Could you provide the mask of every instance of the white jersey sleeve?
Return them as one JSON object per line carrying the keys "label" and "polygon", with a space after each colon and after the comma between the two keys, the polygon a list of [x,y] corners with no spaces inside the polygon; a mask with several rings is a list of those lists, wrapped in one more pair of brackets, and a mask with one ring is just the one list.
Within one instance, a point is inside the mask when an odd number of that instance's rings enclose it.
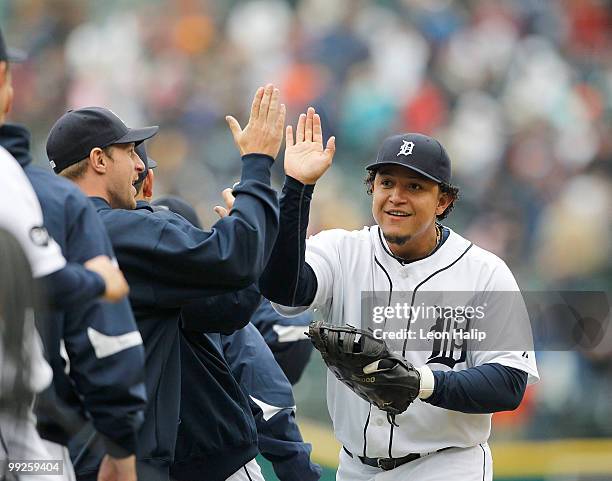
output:
{"label": "white jersey sleeve", "polygon": [[17,162],[5,149],[0,147],[0,227],[11,233],[18,241],[22,247],[30,263],[34,277],[42,277],[52,273],[64,267],[66,263],[59,246],[49,235],[43,224],[43,216],[41,208],[35,193],[24,172]]}
{"label": "white jersey sleeve", "polygon": [[[488,363],[496,363],[521,370],[528,373],[528,384],[537,382],[539,378],[533,346],[532,333],[526,306],[517,283],[509,268],[502,260],[497,258],[496,262],[486,286],[482,294],[481,304],[486,306],[484,319],[481,328],[491,338],[486,341],[487,350],[475,350],[470,352],[471,360],[470,364],[476,366]],[[494,349],[499,346],[499,350]]]}

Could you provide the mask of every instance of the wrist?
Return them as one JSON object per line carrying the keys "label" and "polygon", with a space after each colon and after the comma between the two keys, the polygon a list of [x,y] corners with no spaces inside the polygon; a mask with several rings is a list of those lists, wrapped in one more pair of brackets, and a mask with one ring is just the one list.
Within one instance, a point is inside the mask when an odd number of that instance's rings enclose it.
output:
{"label": "wrist", "polygon": [[289,190],[293,191],[298,192],[302,194],[309,199],[311,198],[316,184],[306,184],[295,178],[289,175],[286,175],[284,183],[283,190]]}
{"label": "wrist", "polygon": [[420,387],[418,397],[419,399],[424,400],[428,399],[433,394],[435,387],[435,378],[432,370],[426,365],[415,369],[420,373]]}
{"label": "wrist", "polygon": [[248,180],[255,180],[263,182],[269,185],[271,178],[271,172],[270,170],[274,161],[274,158],[265,154],[251,153],[242,156],[242,168],[241,183],[242,183]]}
{"label": "wrist", "polygon": [[303,185],[314,186],[316,183],[318,179],[306,178],[302,178],[302,177],[298,175],[294,175],[293,173],[285,171],[285,176],[293,179],[297,182],[301,183]]}
{"label": "wrist", "polygon": [[132,449],[126,449],[120,446],[107,438],[104,439],[104,444],[106,452],[109,456],[115,459],[124,459],[129,457],[133,455],[134,453]]}

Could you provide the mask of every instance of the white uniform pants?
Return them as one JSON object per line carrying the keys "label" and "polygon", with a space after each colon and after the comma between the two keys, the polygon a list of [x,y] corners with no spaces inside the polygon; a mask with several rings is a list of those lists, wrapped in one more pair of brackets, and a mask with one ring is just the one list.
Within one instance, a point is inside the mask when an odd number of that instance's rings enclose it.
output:
{"label": "white uniform pants", "polygon": [[18,461],[22,460],[33,461],[63,460],[63,475],[37,474],[22,473],[18,478],[30,481],[74,481],[75,477],[67,450],[64,446],[49,442],[41,439],[35,427],[35,420],[33,415],[24,420],[17,420],[13,414],[0,413],[0,433],[8,454],[0,448],[0,460]]}
{"label": "white uniform pants", "polygon": [[226,481],[265,481],[260,468],[256,460],[252,459],[242,467],[226,479]]}
{"label": "white uniform pants", "polygon": [[415,480],[424,481],[492,481],[492,458],[488,444],[467,448],[453,448],[426,456],[400,466],[392,470],[386,471],[363,464],[357,457],[351,458],[342,448],[340,452],[340,462],[336,477],[336,481],[411,481]]}

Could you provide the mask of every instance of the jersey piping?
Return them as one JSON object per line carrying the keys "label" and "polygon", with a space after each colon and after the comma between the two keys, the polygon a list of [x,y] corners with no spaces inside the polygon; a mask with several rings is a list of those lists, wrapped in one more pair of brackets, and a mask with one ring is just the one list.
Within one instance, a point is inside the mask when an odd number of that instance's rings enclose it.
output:
{"label": "jersey piping", "polygon": [[[450,268],[463,258],[473,245],[471,242],[466,249],[451,263],[435,271],[417,285],[412,292],[411,307],[413,306],[418,289],[428,281],[438,274]],[[390,252],[386,247],[381,236],[381,231],[379,228],[378,232],[380,241],[384,251],[403,265],[407,263]],[[390,276],[375,256],[375,262],[383,271],[387,277],[390,285],[389,302],[389,306],[391,301],[393,286]],[[393,458],[392,453],[394,423],[390,423],[389,442],[389,446],[388,450],[390,458]],[[367,430],[369,422],[370,416],[369,413],[364,428],[364,457],[366,456]],[[405,338],[402,353],[403,358],[405,355],[407,344],[407,340]],[[443,243],[441,242],[432,253],[425,257],[428,257],[434,254]],[[410,311],[410,315],[407,321],[407,330],[409,326],[412,314],[412,308]]]}

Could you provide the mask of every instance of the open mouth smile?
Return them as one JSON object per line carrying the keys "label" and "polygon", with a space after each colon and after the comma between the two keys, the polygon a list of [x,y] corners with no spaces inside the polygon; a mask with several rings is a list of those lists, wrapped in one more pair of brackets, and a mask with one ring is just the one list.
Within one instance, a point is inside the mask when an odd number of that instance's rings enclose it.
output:
{"label": "open mouth smile", "polygon": [[393,217],[401,218],[405,218],[410,216],[413,214],[409,214],[405,212],[397,210],[389,210],[384,212],[386,213],[386,214]]}

